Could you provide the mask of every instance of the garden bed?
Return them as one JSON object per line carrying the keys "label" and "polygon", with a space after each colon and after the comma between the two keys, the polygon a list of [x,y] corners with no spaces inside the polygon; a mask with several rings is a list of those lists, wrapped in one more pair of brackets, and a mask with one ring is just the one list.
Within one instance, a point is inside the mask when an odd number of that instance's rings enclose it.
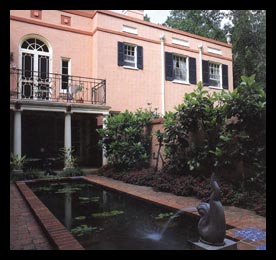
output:
{"label": "garden bed", "polygon": [[[190,196],[195,197],[203,201],[208,201],[211,192],[210,183],[210,179],[203,176],[194,176],[191,174],[184,175],[168,174],[157,172],[157,173],[152,169],[145,169],[140,171],[116,172],[113,168],[103,167],[99,172],[100,175],[136,185],[147,186],[153,187],[157,191],[169,192],[181,196]],[[243,191],[238,187],[220,178],[218,181],[221,189],[221,201],[224,206],[235,206],[254,211],[259,215],[266,217],[266,194],[265,189],[254,189],[249,187]]]}

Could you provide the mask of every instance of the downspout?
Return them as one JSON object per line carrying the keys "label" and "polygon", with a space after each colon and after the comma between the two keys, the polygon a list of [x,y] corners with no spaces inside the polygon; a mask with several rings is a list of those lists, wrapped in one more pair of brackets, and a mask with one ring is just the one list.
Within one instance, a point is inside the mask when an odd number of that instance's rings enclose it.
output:
{"label": "downspout", "polygon": [[164,54],[164,48],[165,34],[163,34],[160,36],[161,44],[161,113],[163,117],[165,114],[165,66],[164,68],[165,64]]}
{"label": "downspout", "polygon": [[200,71],[199,76],[200,74],[200,80],[202,84],[203,87],[203,83],[202,68],[202,51],[203,47],[202,44],[200,44],[198,45],[199,53],[199,65]]}

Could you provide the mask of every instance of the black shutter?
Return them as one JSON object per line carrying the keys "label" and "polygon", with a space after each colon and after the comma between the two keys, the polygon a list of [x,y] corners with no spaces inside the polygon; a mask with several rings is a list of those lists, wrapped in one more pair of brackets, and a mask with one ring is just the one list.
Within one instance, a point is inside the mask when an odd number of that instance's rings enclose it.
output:
{"label": "black shutter", "polygon": [[173,54],[168,52],[165,52],[165,76],[166,80],[171,81],[173,80]]}
{"label": "black shutter", "polygon": [[124,64],[124,43],[122,42],[118,42],[118,66],[123,66]]}
{"label": "black shutter", "polygon": [[137,46],[137,65],[139,69],[143,69],[143,47],[141,46]]}
{"label": "black shutter", "polygon": [[208,86],[210,85],[209,72],[209,62],[205,60],[202,60],[202,66],[203,82],[203,86]]}
{"label": "black shutter", "polygon": [[228,85],[228,65],[222,64],[222,86],[224,89],[228,89],[229,88]]}
{"label": "black shutter", "polygon": [[194,58],[189,57],[189,82],[192,84],[196,84],[196,59]]}

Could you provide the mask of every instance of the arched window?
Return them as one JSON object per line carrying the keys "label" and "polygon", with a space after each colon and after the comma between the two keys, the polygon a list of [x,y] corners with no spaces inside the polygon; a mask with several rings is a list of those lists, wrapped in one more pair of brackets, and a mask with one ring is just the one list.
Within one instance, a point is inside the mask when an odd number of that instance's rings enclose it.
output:
{"label": "arched window", "polygon": [[31,38],[26,40],[22,43],[21,48],[24,49],[31,50],[35,50],[45,52],[49,52],[49,50],[46,44],[40,40],[36,38]]}
{"label": "arched window", "polygon": [[49,84],[50,62],[50,56],[51,54],[48,46],[45,41],[43,41],[41,37],[37,36],[31,36],[23,41],[20,46],[20,57],[22,73],[21,88],[22,98],[39,99],[49,99]]}

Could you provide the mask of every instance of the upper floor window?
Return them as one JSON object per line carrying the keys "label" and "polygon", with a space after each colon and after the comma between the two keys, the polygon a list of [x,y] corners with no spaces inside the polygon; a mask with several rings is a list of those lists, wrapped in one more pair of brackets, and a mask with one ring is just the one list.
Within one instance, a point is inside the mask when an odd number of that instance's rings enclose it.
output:
{"label": "upper floor window", "polygon": [[44,52],[49,52],[49,50],[46,44],[42,41],[36,38],[30,38],[26,40],[22,43],[21,47],[22,49],[33,50]]}
{"label": "upper floor window", "polygon": [[203,84],[204,86],[208,86],[216,88],[221,88],[228,89],[228,65],[216,63],[214,62],[203,60],[202,63]]}
{"label": "upper floor window", "polygon": [[187,57],[172,53],[168,52],[165,52],[165,70],[166,80],[171,81],[182,83],[187,83],[196,84],[196,59],[191,57]]}
{"label": "upper floor window", "polygon": [[209,77],[210,85],[216,87],[221,87],[221,66],[220,64],[212,63],[209,62]]}
{"label": "upper floor window", "polygon": [[61,61],[61,72],[62,76],[61,81],[61,90],[65,90],[65,92],[68,88],[69,81],[70,69],[70,59],[66,58],[62,58]]}
{"label": "upper floor window", "polygon": [[137,47],[132,45],[125,44],[124,47],[124,64],[125,66],[134,67],[136,68],[137,58],[137,50],[136,52]]}
{"label": "upper floor window", "polygon": [[177,56],[178,55],[173,55],[173,65],[174,79],[187,82],[188,81],[187,76],[188,76],[187,72],[188,68],[187,69],[188,64],[187,61],[187,57]]}
{"label": "upper floor window", "polygon": [[118,66],[123,66],[125,67],[143,69],[143,47],[141,46],[136,45],[122,42],[118,42]]}

